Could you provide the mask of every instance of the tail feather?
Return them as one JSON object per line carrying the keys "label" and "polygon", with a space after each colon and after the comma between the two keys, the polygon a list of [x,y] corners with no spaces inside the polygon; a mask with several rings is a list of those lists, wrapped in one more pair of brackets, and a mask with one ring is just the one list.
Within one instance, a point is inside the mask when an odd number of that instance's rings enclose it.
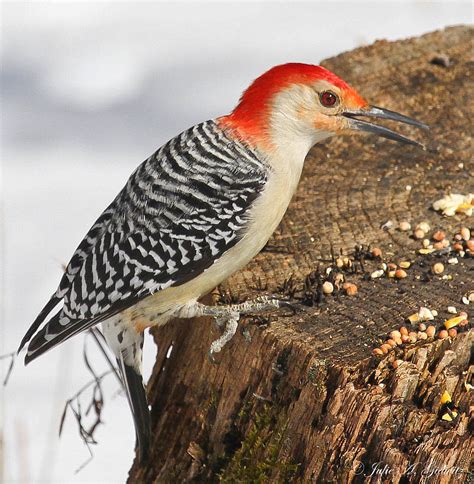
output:
{"label": "tail feather", "polygon": [[126,364],[122,356],[116,359],[124,382],[124,386],[133,416],[137,440],[138,455],[141,463],[148,458],[151,439],[151,425],[150,412],[146,396],[146,393],[142,377],[135,368]]}
{"label": "tail feather", "polygon": [[31,325],[22,340],[18,349],[18,354],[32,337],[42,323],[55,307],[61,300],[61,299],[54,294],[53,295],[45,306]]}
{"label": "tail feather", "polygon": [[[114,315],[111,311],[99,314],[89,319],[71,319],[67,317],[61,309],[53,316],[49,320],[34,336],[31,340],[28,346],[28,351],[25,357],[25,364],[27,364],[50,349],[65,341],[78,333],[85,331]],[[32,334],[41,323],[37,324],[34,329],[35,321],[22,342],[21,348],[31,337],[30,331]],[[46,311],[46,306],[42,313]],[[55,307],[52,304],[51,308]]]}
{"label": "tail feather", "polygon": [[71,320],[65,325],[60,323],[60,318],[62,318],[61,311],[58,311],[48,322],[45,327],[40,330],[32,339],[28,346],[28,351],[25,357],[25,365],[29,363],[46,352],[64,341],[81,332],[97,324],[97,320]]}

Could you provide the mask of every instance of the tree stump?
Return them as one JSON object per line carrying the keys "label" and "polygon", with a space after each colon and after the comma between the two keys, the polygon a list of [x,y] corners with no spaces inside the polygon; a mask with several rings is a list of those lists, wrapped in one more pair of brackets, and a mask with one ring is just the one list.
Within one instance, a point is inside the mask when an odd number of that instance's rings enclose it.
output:
{"label": "tree stump", "polygon": [[[449,317],[447,306],[470,312],[460,299],[473,285],[473,257],[467,253],[454,265],[446,263],[454,254],[419,254],[421,243],[397,228],[402,220],[414,225],[426,219],[433,230],[442,228],[450,239],[461,225],[470,225],[468,216],[443,217],[431,209],[432,202],[450,192],[468,193],[474,189],[471,135],[473,131],[473,96],[472,27],[461,26],[402,41],[383,41],[343,54],[322,63],[357,88],[370,102],[405,113],[431,125],[429,134],[401,127],[404,132],[428,142],[426,150],[365,136],[337,138],[316,146],[308,157],[299,188],[281,225],[263,252],[226,283],[214,300],[239,300],[264,294],[285,295],[310,304],[304,312],[293,315],[276,312],[264,318],[242,319],[239,332],[217,357],[219,364],[212,364],[206,356],[211,342],[221,334],[208,319],[176,321],[152,332],[159,350],[154,371],[148,385],[148,397],[152,406],[153,442],[151,459],[141,467],[135,461],[128,482],[340,482],[419,482],[440,483],[463,482],[472,477],[474,407],[468,383],[474,371],[472,365],[473,331],[466,330],[451,338],[425,340],[397,347],[381,358],[371,352],[422,305],[437,310],[436,326]],[[338,255],[351,256],[352,267],[340,269],[346,280],[358,285],[358,294],[349,297],[343,290],[321,296],[321,280]],[[384,262],[411,261],[406,278],[370,278],[370,274],[381,265],[381,260],[371,260],[366,247],[380,247]],[[446,389],[457,406],[458,417],[449,422],[440,419],[441,396]],[[431,274],[431,265],[439,260],[445,265],[445,277]]]}

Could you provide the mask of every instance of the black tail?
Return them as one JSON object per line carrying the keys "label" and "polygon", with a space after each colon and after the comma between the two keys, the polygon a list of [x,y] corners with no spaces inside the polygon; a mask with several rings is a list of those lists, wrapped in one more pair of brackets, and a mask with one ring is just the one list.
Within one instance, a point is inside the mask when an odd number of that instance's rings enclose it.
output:
{"label": "black tail", "polygon": [[53,300],[52,298],[32,325],[23,339],[18,351],[20,351],[27,342],[31,340],[28,345],[28,351],[25,357],[25,364],[27,364],[50,349],[65,341],[75,335],[89,329],[112,316],[114,312],[105,312],[97,315],[89,319],[71,319],[67,317],[61,309],[49,319],[45,325],[38,331],[37,330],[41,323],[61,299]]}
{"label": "black tail", "polygon": [[25,364],[29,363],[47,351],[73,336],[97,324],[97,320],[71,320],[65,325],[60,322],[61,318],[61,311],[58,311],[48,322],[42,329],[35,334],[28,346],[28,351],[25,357]]}
{"label": "black tail", "polygon": [[134,368],[125,364],[122,358],[118,358],[117,361],[119,367],[124,381],[124,385],[127,396],[133,415],[137,441],[138,454],[140,462],[144,462],[148,457],[151,440],[151,422],[149,409],[142,377]]}
{"label": "black tail", "polygon": [[53,295],[40,313],[30,327],[23,338],[18,349],[18,353],[19,353],[37,330],[42,323],[49,314],[54,308],[61,300],[61,298],[59,298],[55,295]]}

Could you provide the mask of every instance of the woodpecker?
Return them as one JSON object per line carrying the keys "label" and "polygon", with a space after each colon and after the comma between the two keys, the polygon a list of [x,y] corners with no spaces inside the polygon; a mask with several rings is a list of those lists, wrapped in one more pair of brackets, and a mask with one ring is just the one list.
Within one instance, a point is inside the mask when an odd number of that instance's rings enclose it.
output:
{"label": "woodpecker", "polygon": [[289,62],[272,68],[256,79],[242,95],[236,107],[230,114],[198,124],[173,138],[137,167],[124,187],[93,225],[72,256],[57,289],[26,333],[18,350],[27,345],[26,364],[67,339],[100,323],[107,342],[115,356],[134,419],[139,458],[146,458],[150,442],[150,415],[142,377],[142,351],[145,328],[163,325],[173,318],[214,317],[223,334],[211,344],[210,355],[220,351],[236,332],[240,315],[260,312],[282,307],[284,303],[275,298],[263,297],[240,304],[216,306],[203,305],[197,301],[254,257],[264,246],[280,222],[297,187],[306,156],[313,145],[334,135],[363,132],[414,145],[418,143],[391,130],[359,118],[376,118],[397,121],[425,129],[427,125],[393,111],[369,105],[356,91],[333,73],[320,66]]}

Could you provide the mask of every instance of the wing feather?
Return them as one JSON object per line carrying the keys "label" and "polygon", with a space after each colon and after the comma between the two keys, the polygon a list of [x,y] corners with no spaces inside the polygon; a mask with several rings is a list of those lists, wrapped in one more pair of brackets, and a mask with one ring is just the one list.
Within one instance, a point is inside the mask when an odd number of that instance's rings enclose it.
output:
{"label": "wing feather", "polygon": [[[230,138],[212,120],[184,132],[169,142],[138,167],[116,198],[92,227],[73,255],[54,297],[56,303],[63,299],[63,307],[32,340],[29,347],[30,360],[55,345],[130,306],[158,291],[185,283],[203,272],[241,239],[248,221],[249,209],[265,186],[268,168],[256,153],[240,142]],[[22,345],[32,336],[53,306],[49,302],[25,336]]]}

